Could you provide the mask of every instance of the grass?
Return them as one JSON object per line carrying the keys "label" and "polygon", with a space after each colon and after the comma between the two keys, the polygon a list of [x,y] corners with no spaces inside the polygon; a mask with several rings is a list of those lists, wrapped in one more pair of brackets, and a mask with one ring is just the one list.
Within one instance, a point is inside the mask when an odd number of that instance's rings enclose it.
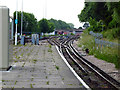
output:
{"label": "grass", "polygon": [[[90,55],[94,55],[95,57],[106,61],[111,63],[115,64],[115,66],[118,70],[120,67],[120,57],[118,52],[118,50],[119,52],[118,47],[105,47],[101,46],[103,47],[97,49],[98,45],[95,45],[95,40],[93,39],[96,39],[92,36],[86,33],[84,33],[82,34],[82,38],[80,38],[78,42],[78,46],[83,48],[84,51],[87,47],[89,49],[89,53]],[[114,41],[113,39],[112,41]],[[106,39],[107,41],[107,38]]]}

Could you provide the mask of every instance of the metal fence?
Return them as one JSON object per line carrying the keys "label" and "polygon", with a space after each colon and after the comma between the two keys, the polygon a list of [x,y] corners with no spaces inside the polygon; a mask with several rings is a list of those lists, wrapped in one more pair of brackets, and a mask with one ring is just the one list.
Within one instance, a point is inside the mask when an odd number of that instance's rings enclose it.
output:
{"label": "metal fence", "polygon": [[95,45],[98,45],[100,47],[120,47],[120,44],[115,43],[103,40],[100,39],[103,38],[103,35],[99,33],[95,33],[92,31],[90,31],[89,34],[95,37]]}

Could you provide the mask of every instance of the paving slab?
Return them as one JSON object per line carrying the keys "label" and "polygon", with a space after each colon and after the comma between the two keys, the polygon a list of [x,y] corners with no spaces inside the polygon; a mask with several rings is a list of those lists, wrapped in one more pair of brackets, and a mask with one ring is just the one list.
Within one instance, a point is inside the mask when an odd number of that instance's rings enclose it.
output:
{"label": "paving slab", "polygon": [[14,66],[10,72],[2,72],[2,88],[84,88],[84,87],[74,75],[67,66],[62,59],[58,53],[55,47],[55,46],[48,47],[51,45],[47,44],[43,44],[41,45],[30,45],[20,46],[16,46],[12,49],[14,50],[13,57],[13,64]]}

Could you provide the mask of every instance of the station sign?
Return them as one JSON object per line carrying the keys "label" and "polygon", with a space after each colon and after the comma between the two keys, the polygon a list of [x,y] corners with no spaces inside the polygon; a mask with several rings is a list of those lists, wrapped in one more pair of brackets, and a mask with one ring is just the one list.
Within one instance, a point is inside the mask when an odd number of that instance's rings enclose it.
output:
{"label": "station sign", "polygon": [[15,19],[15,24],[18,24],[18,19]]}

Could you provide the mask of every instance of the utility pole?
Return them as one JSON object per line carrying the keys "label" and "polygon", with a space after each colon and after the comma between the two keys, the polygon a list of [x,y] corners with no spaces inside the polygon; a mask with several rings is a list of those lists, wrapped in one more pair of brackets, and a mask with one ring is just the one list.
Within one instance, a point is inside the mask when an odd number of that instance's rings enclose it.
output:
{"label": "utility pole", "polygon": [[16,18],[15,22],[16,26],[15,39],[15,45],[17,45],[17,29],[18,19],[17,12],[18,4],[18,0],[16,0]]}

